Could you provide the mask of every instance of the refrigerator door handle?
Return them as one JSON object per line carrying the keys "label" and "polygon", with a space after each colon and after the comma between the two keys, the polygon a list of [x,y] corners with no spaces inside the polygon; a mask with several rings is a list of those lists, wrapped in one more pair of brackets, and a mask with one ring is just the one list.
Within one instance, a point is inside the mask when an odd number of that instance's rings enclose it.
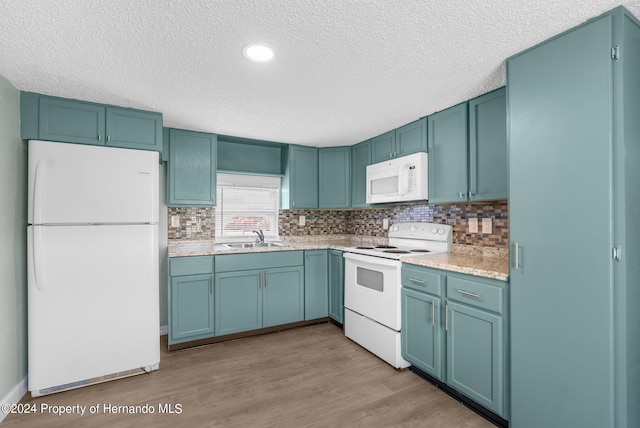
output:
{"label": "refrigerator door handle", "polygon": [[33,253],[34,273],[34,278],[35,286],[38,291],[45,291],[44,276],[43,260],[42,247],[42,227],[38,226],[39,227],[33,227],[32,242]]}
{"label": "refrigerator door handle", "polygon": [[37,162],[35,170],[33,198],[32,204],[33,210],[32,216],[33,220],[33,224],[42,224],[42,200],[44,193],[44,188],[45,171],[44,173],[46,162],[41,160]]}

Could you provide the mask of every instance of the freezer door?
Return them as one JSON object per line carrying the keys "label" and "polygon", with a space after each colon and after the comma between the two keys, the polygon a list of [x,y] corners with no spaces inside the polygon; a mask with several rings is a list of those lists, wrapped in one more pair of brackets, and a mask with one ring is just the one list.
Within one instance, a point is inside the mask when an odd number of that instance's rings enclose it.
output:
{"label": "freezer door", "polygon": [[140,225],[132,226],[110,225],[106,226],[28,226],[28,340],[29,390],[36,391],[152,365],[159,363],[159,312],[158,225]]}
{"label": "freezer door", "polygon": [[159,182],[159,165],[157,152],[63,143],[29,141],[28,180],[28,224],[134,223],[154,223],[158,222],[159,204],[158,200]]}

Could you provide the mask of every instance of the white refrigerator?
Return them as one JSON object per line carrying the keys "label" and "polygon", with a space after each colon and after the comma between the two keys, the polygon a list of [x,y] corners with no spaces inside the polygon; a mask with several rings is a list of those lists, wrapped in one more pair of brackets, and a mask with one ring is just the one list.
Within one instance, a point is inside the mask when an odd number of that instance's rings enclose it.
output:
{"label": "white refrigerator", "polygon": [[33,397],[123,376],[155,370],[159,367],[160,356],[159,333],[159,286],[158,223],[159,161],[157,152],[39,141],[29,141],[28,166],[28,385]]}

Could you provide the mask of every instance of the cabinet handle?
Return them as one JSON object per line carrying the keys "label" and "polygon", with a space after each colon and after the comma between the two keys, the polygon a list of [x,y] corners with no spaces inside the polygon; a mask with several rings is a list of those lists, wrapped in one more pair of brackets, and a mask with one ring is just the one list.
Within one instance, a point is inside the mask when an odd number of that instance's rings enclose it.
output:
{"label": "cabinet handle", "polygon": [[258,287],[261,288],[262,282],[262,272],[259,272],[258,281]]}
{"label": "cabinet handle", "polygon": [[111,140],[111,136],[109,135],[107,135],[107,142],[110,142]]}
{"label": "cabinet handle", "polygon": [[480,299],[478,298],[482,297],[478,294],[469,292],[462,290],[457,289],[456,291],[461,294],[472,297]]}
{"label": "cabinet handle", "polygon": [[459,196],[461,199],[464,198],[464,193],[463,192],[459,192]]}
{"label": "cabinet handle", "polygon": [[267,276],[266,272],[263,272],[264,283],[264,287],[266,288],[268,284],[267,277]]}
{"label": "cabinet handle", "polygon": [[435,303],[432,302],[432,326],[435,326]]}
{"label": "cabinet handle", "polygon": [[101,134],[98,134],[98,141],[101,141],[102,139],[102,138]]}
{"label": "cabinet handle", "polygon": [[515,254],[514,256],[515,260],[515,270],[518,270],[519,268],[519,242],[518,244],[516,241],[514,250]]}
{"label": "cabinet handle", "polygon": [[409,277],[408,280],[415,283],[424,284],[424,281],[422,280]]}
{"label": "cabinet handle", "polygon": [[448,331],[448,305],[446,305],[445,308],[445,331]]}
{"label": "cabinet handle", "polygon": [[210,294],[213,294],[214,293],[213,286],[214,288],[214,283],[213,279],[210,283]]}

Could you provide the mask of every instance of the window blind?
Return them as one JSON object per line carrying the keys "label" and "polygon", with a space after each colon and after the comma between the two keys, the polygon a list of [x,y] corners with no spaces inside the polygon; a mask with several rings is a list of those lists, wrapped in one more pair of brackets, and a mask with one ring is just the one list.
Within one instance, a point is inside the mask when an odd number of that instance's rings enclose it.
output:
{"label": "window blind", "polygon": [[217,174],[217,203],[215,211],[215,238],[229,238],[247,236],[255,236],[254,230],[263,230],[265,237],[278,238],[278,215],[280,203],[280,177],[254,176],[230,174]]}

